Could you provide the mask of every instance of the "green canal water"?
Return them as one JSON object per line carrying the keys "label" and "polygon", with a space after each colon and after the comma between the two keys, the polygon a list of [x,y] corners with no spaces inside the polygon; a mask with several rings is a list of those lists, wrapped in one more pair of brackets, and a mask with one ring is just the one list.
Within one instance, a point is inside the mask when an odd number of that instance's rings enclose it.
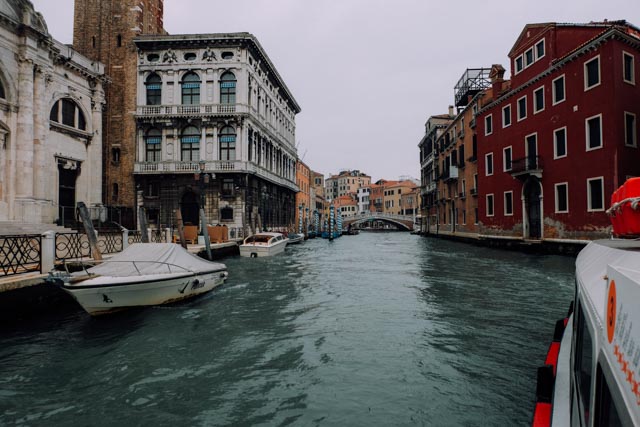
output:
{"label": "green canal water", "polygon": [[95,320],[74,307],[18,325],[2,325],[0,332],[0,425],[77,426],[286,426],[508,426],[529,424],[534,402],[536,367],[542,364],[557,319],[565,315],[573,293],[574,258],[555,256],[533,256],[398,233],[363,233],[330,241],[317,239],[287,248],[285,254],[272,258],[253,259],[236,257],[225,259],[230,273],[228,283],[204,297],[176,305],[128,311]]}

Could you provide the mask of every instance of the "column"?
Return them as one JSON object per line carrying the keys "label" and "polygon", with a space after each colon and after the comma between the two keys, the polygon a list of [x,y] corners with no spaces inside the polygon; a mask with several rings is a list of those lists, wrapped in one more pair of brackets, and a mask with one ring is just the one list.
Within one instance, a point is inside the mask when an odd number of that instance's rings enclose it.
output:
{"label": "column", "polygon": [[201,136],[199,148],[199,159],[202,160],[206,161],[206,126],[203,124],[201,127]]}
{"label": "column", "polygon": [[220,160],[219,151],[218,127],[218,126],[217,124],[213,126],[213,159],[216,160]]}
{"label": "column", "polygon": [[47,159],[45,145],[45,123],[48,123],[48,111],[45,113],[45,81],[46,75],[42,67],[36,66],[33,96],[33,104],[34,110],[33,114],[34,132],[34,148],[33,152],[34,160],[34,165],[33,172],[34,178],[32,194],[39,199],[46,199],[47,197],[51,200],[57,192],[54,187],[55,181],[50,179],[48,175],[51,173],[51,168],[47,168]]}
{"label": "column", "polygon": [[102,123],[103,107],[105,102],[102,81],[96,80],[96,85],[94,89],[94,95],[91,101],[92,105],[91,116],[91,127],[93,134],[88,150],[87,163],[83,168],[89,167],[90,176],[89,187],[90,201],[94,204],[102,203],[102,182],[103,166],[102,153],[105,142],[103,140]]}
{"label": "column", "polygon": [[244,133],[243,125],[241,121],[239,121],[236,126],[236,141],[235,148],[236,146],[235,160],[247,160],[243,157],[244,151],[244,146],[243,148],[244,141],[248,138],[244,138]]}
{"label": "column", "polygon": [[19,67],[18,72],[18,101],[19,109],[17,113],[17,122],[15,152],[16,150],[16,167],[15,171],[16,179],[16,198],[28,198],[33,197],[33,157],[34,145],[33,108],[34,84],[33,61],[23,57],[19,57],[18,62]]}

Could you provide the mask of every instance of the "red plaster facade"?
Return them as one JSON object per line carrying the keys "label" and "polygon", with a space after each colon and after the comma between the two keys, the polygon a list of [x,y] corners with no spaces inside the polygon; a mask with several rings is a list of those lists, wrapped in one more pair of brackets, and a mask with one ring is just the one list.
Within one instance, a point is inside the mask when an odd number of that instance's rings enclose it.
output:
{"label": "red plaster facade", "polygon": [[590,239],[608,236],[610,229],[605,209],[609,206],[611,193],[629,177],[640,175],[640,152],[637,129],[640,118],[640,77],[638,70],[640,55],[640,31],[626,22],[579,24],[536,24],[526,26],[509,54],[512,78],[510,84],[498,82],[493,85],[495,96],[489,96],[477,117],[478,151],[478,186],[479,234],[500,235],[529,239]]}

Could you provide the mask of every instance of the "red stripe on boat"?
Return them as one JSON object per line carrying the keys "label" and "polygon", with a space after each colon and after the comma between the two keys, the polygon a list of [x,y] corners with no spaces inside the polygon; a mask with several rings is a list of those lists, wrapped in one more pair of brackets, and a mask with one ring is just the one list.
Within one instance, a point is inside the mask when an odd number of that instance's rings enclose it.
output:
{"label": "red stripe on boat", "polygon": [[560,342],[552,342],[549,348],[545,361],[545,365],[553,365],[554,378],[556,373],[558,357],[560,349]]}
{"label": "red stripe on boat", "polygon": [[535,408],[533,421],[532,426],[535,427],[549,427],[551,423],[552,407],[551,403],[537,403]]}

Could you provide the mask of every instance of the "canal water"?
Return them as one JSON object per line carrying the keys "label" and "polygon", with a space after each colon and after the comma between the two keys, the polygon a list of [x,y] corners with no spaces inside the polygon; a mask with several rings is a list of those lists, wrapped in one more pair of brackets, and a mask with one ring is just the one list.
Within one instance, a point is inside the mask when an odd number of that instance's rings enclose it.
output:
{"label": "canal water", "polygon": [[287,248],[285,254],[272,258],[225,258],[230,274],[227,284],[197,300],[170,306],[130,311],[95,319],[75,308],[17,325],[3,325],[0,330],[0,425],[93,426],[111,425],[172,426],[256,425],[269,426],[429,426],[479,426],[527,425],[531,420],[535,392],[536,368],[543,363],[556,319],[564,317],[573,294],[574,257],[535,256],[398,233],[363,233],[330,241],[317,239]]}

